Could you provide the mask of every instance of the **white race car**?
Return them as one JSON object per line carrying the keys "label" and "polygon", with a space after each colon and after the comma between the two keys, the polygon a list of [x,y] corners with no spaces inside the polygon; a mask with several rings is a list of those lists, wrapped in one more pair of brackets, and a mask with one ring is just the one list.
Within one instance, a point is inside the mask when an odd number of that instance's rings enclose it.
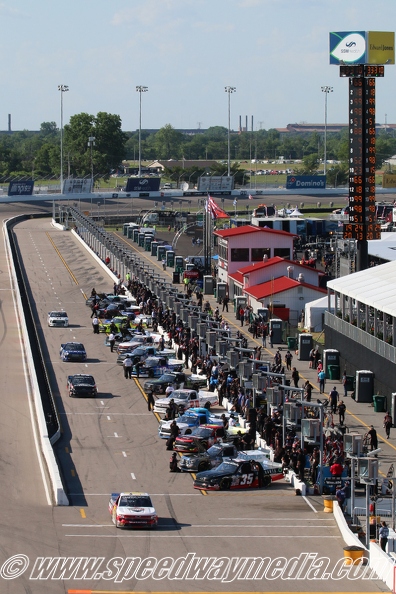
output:
{"label": "white race car", "polygon": [[112,493],[109,502],[109,510],[113,522],[117,528],[129,527],[155,527],[158,523],[158,517],[155,509],[152,504],[150,496],[146,493],[136,492],[128,493]]}
{"label": "white race car", "polygon": [[64,311],[51,311],[50,313],[49,311],[47,318],[48,326],[53,327],[68,327],[69,325],[69,321],[67,313]]}

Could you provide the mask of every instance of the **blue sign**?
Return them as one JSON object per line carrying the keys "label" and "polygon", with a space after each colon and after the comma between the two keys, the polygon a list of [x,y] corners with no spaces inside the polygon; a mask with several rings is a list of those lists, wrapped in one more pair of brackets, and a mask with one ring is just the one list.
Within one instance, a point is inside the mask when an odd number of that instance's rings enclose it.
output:
{"label": "blue sign", "polygon": [[286,189],[324,189],[326,186],[326,176],[324,176],[288,175],[286,182]]}
{"label": "blue sign", "polygon": [[10,182],[8,190],[8,196],[12,196],[31,195],[33,194],[34,182],[33,180],[29,180],[25,181],[15,182]]}
{"label": "blue sign", "polygon": [[352,32],[330,32],[330,64],[364,64],[368,62],[367,53],[367,35],[365,31]]}
{"label": "blue sign", "polygon": [[160,178],[142,178],[135,177],[137,178],[131,177],[133,178],[128,178],[126,188],[126,192],[155,192],[159,191],[160,187]]}

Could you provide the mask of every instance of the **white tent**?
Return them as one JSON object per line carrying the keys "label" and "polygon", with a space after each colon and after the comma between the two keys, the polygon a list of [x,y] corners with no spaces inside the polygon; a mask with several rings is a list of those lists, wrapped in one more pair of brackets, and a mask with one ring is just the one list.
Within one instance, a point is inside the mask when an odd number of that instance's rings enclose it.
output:
{"label": "white tent", "polygon": [[[305,310],[304,327],[312,332],[320,332],[323,330],[324,320],[324,314],[328,309],[328,295],[311,302],[305,304]],[[334,308],[334,295],[331,295],[331,307]]]}

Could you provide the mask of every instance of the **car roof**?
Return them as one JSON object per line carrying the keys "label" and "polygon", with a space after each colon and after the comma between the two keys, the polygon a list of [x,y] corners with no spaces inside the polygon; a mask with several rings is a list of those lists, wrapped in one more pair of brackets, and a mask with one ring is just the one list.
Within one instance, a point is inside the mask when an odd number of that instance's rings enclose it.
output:
{"label": "car roof", "polygon": [[119,494],[121,495],[119,496],[148,496],[149,498],[149,494],[146,492],[123,492]]}

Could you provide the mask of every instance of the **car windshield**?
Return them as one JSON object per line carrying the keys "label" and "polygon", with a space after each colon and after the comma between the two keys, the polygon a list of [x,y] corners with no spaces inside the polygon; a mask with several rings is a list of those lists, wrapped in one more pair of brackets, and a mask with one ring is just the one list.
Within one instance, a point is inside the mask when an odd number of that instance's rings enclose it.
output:
{"label": "car windshield", "polygon": [[95,381],[93,377],[88,375],[86,376],[74,376],[72,381],[74,385],[84,384],[95,385]]}
{"label": "car windshield", "polygon": [[177,423],[184,423],[190,425],[190,424],[194,424],[197,418],[196,416],[190,415],[183,415],[177,418]]}
{"label": "car windshield", "polygon": [[68,343],[64,346],[64,350],[75,351],[80,351],[84,350],[84,346],[80,343]]}
{"label": "car windshield", "polygon": [[67,313],[65,312],[51,312],[50,315],[51,317],[55,317],[60,318],[67,317]]}
{"label": "car windshield", "polygon": [[163,381],[171,383],[175,381],[175,376],[167,374],[163,374],[159,379],[159,381]]}
{"label": "car windshield", "polygon": [[194,429],[192,433],[193,436],[195,437],[199,437],[206,438],[211,436],[212,434],[212,430],[205,428],[199,427],[195,429]]}
{"label": "car windshield", "polygon": [[188,393],[184,393],[176,390],[177,391],[173,391],[170,397],[175,399],[182,400],[187,400],[188,398]]}
{"label": "car windshield", "polygon": [[220,473],[235,473],[239,466],[239,464],[234,462],[223,462],[217,467],[216,471]]}
{"label": "car windshield", "polygon": [[147,496],[121,496],[119,503],[119,506],[124,507],[152,507],[151,499]]}
{"label": "car windshield", "polygon": [[212,445],[207,451],[207,453],[211,456],[215,457],[221,454],[222,449],[221,446],[217,445]]}

